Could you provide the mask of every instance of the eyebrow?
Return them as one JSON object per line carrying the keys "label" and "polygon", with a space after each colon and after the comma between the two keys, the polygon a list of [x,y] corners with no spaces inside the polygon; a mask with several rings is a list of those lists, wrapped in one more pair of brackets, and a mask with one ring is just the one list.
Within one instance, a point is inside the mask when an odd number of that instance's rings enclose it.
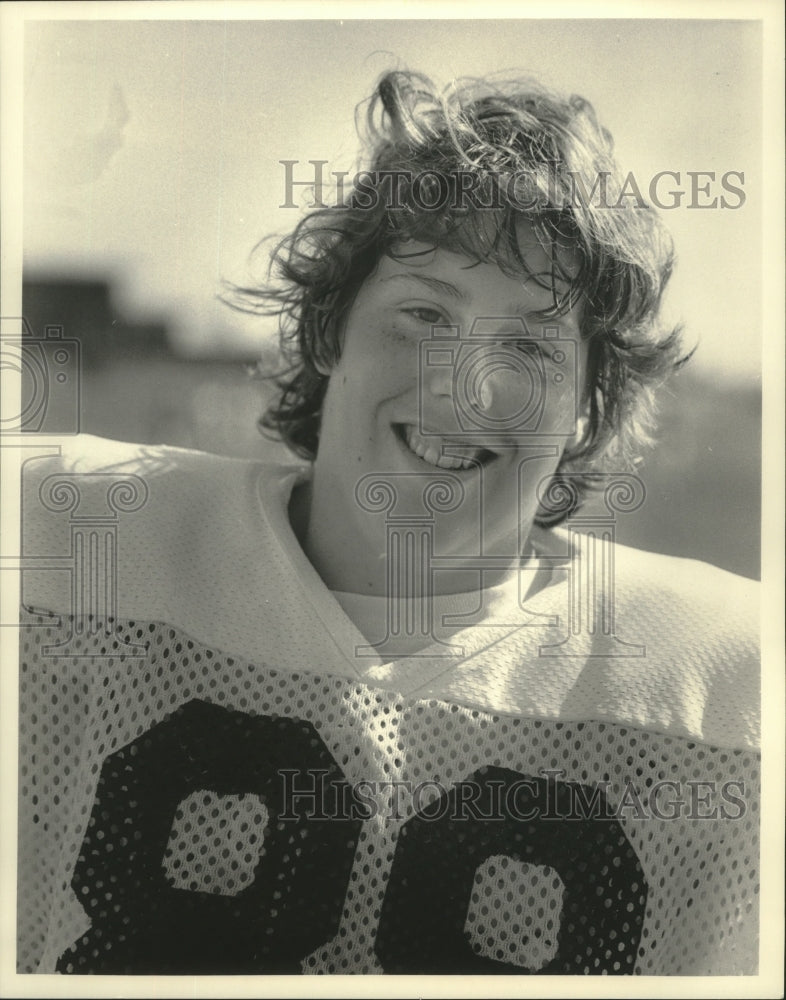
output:
{"label": "eyebrow", "polygon": [[416,281],[425,285],[433,291],[444,293],[460,301],[465,303],[469,302],[469,297],[462,291],[451,283],[428,275],[423,275],[411,273],[398,273],[382,279],[383,282],[396,281],[394,280]]}

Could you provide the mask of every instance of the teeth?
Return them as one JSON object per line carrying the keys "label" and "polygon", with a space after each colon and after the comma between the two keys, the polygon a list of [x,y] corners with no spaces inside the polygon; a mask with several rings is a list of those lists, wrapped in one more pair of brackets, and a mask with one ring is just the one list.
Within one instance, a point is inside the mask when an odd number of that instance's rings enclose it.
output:
{"label": "teeth", "polygon": [[427,440],[417,433],[413,427],[407,425],[404,429],[405,441],[410,450],[421,459],[429,464],[439,468],[455,470],[464,470],[472,467],[483,452],[483,449],[472,449],[471,454],[461,458],[453,456],[446,456],[441,454],[441,446],[437,447],[431,440]]}

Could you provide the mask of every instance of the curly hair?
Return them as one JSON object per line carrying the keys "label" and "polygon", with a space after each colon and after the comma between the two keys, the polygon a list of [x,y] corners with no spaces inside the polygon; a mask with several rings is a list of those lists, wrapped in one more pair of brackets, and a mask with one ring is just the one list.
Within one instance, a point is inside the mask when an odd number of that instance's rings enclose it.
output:
{"label": "curly hair", "polygon": [[[455,81],[443,94],[422,74],[399,71],[384,74],[367,104],[365,118],[366,170],[359,170],[345,199],[333,206],[314,209],[272,250],[268,283],[259,287],[229,286],[224,300],[238,309],[279,317],[280,343],[286,368],[274,376],[279,393],[259,422],[303,458],[314,459],[318,448],[322,406],[331,368],[340,356],[343,327],[357,292],[385,253],[396,258],[409,240],[451,250],[478,262],[493,262],[510,276],[532,278],[551,291],[551,306],[542,318],[559,316],[582,301],[581,336],[588,341],[585,432],[564,454],[553,483],[570,483],[571,506],[559,511],[538,511],[537,523],[553,525],[572,513],[597,482],[599,471],[631,469],[652,437],[656,389],[684,360],[679,327],[664,329],[659,322],[660,303],[674,263],[673,244],[652,207],[626,198],[624,178],[614,159],[612,137],[598,122],[593,107],[580,96],[560,97],[529,78]],[[519,247],[516,226],[525,218],[552,262],[548,274],[530,274]]]}

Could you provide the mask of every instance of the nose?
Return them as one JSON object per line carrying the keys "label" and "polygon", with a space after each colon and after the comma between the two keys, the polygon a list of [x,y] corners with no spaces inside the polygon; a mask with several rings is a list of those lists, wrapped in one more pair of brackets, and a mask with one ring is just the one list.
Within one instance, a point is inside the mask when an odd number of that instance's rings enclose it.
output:
{"label": "nose", "polygon": [[499,348],[486,352],[483,358],[477,357],[472,365],[463,372],[459,383],[473,409],[491,416],[509,413],[521,404],[523,395],[531,394],[539,375],[530,358],[515,353],[512,349]]}
{"label": "nose", "polygon": [[490,428],[525,429],[539,413],[544,394],[544,372],[535,357],[507,344],[491,344],[476,349],[461,361],[454,372],[453,391],[455,404],[482,424]]}
{"label": "nose", "polygon": [[455,370],[453,365],[449,363],[442,363],[432,368],[428,374],[427,383],[429,390],[432,395],[437,397],[442,396],[452,397],[454,390],[453,386]]}

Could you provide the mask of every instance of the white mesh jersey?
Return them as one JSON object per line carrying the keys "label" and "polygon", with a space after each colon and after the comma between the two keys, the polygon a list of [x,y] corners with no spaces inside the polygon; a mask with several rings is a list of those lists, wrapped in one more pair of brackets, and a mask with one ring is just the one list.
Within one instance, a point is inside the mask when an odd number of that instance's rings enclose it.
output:
{"label": "white mesh jersey", "polygon": [[758,709],[755,585],[703,564],[613,548],[614,628],[590,628],[589,610],[611,606],[608,585],[577,602],[578,565],[589,565],[589,540],[566,561],[564,532],[542,532],[538,546],[552,577],[525,605],[454,633],[450,655],[437,643],[408,659],[358,658],[355,648],[366,643],[305,559],[287,523],[286,502],[299,471],[171,449],[76,438],[55,457],[31,460],[24,468],[18,966],[23,971],[75,973],[411,973],[712,974],[757,971]]}

